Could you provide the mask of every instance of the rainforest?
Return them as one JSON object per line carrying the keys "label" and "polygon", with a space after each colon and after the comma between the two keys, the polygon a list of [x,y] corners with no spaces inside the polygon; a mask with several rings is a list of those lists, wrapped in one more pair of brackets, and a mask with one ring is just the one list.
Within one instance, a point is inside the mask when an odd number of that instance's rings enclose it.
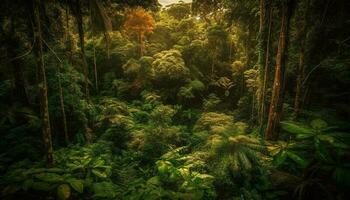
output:
{"label": "rainforest", "polygon": [[314,200],[346,200],[350,195],[350,0],[84,0],[1,0],[0,8],[0,199],[9,200]]}

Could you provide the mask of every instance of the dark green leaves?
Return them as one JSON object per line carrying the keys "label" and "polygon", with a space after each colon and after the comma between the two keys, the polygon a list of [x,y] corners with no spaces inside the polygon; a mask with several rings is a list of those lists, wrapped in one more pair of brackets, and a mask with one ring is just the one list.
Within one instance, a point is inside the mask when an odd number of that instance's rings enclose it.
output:
{"label": "dark green leaves", "polygon": [[313,131],[313,130],[309,128],[301,126],[301,125],[294,123],[296,122],[288,121],[282,121],[280,124],[282,129],[290,133],[300,135],[304,135],[300,137],[306,137],[314,132]]}

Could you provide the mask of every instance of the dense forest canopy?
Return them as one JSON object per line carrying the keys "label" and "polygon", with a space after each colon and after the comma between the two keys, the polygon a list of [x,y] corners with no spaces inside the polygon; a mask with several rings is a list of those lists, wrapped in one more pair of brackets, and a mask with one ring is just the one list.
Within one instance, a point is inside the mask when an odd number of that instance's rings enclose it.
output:
{"label": "dense forest canopy", "polygon": [[0,198],[9,200],[26,199],[109,199],[149,200],[154,199],[199,200],[225,199],[242,200],[311,200],[346,200],[350,186],[350,0],[194,0],[190,1],[154,0],[2,0],[0,7]]}

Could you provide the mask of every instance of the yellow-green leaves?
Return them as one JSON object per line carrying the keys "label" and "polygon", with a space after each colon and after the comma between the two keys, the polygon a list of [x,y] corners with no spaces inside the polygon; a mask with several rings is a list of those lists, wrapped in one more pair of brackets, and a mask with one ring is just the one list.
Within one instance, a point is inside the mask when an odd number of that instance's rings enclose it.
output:
{"label": "yellow-green leaves", "polygon": [[80,193],[83,193],[84,186],[84,182],[82,180],[71,178],[72,179],[68,179],[67,181],[74,190]]}
{"label": "yellow-green leaves", "polygon": [[71,190],[69,185],[67,184],[63,184],[59,186],[58,185],[57,192],[57,196],[59,200],[65,200],[69,198],[71,194]]}

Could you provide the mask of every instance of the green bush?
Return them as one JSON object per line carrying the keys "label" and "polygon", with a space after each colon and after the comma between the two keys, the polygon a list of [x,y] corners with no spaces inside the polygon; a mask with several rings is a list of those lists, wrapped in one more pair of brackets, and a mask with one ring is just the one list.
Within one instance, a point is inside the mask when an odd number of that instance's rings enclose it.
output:
{"label": "green bush", "polygon": [[180,52],[176,50],[166,50],[168,51],[163,51],[154,55],[154,60],[152,64],[152,68],[150,70],[150,75],[151,79],[156,81],[175,80],[182,80],[182,81],[188,78],[189,76],[189,70],[185,65]]}

